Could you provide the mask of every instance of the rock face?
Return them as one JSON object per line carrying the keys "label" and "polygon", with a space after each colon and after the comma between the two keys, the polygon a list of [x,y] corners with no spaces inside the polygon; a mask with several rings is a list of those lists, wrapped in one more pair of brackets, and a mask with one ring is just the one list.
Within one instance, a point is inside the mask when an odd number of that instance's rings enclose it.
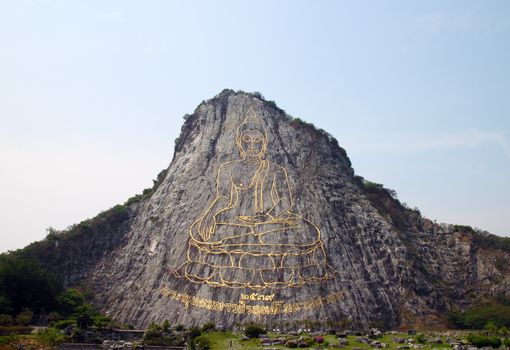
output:
{"label": "rock face", "polygon": [[[276,324],[308,319],[337,322],[348,319],[362,327],[376,321],[390,327],[421,324],[432,326],[444,322],[444,313],[452,307],[469,305],[474,296],[506,294],[510,293],[510,274],[495,263],[497,259],[509,259],[508,252],[487,250],[474,244],[470,235],[441,227],[420,216],[419,212],[405,208],[386,190],[367,182],[355,175],[346,153],[330,135],[286,114],[279,108],[255,94],[226,90],[212,99],[204,102],[186,119],[170,166],[163,180],[152,195],[129,207],[119,226],[106,225],[102,232],[105,237],[115,232],[114,238],[95,248],[94,259],[66,256],[74,264],[61,270],[72,284],[81,279],[96,292],[98,305],[117,320],[140,327],[165,320],[186,325],[197,325],[210,321],[228,326],[251,321]],[[45,264],[59,270],[54,261],[62,261],[62,252],[56,248],[45,254]]]}

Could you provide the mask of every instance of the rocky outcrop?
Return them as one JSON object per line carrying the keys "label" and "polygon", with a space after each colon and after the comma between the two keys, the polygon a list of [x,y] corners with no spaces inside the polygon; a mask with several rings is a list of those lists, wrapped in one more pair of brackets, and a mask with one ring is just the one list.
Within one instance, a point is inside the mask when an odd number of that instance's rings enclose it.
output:
{"label": "rocky outcrop", "polygon": [[[480,247],[474,243],[472,234],[440,226],[424,218],[416,211],[405,208],[385,189],[365,181],[354,173],[346,153],[329,134],[290,116],[259,95],[226,90],[212,99],[204,102],[185,120],[173,159],[163,180],[151,195],[129,206],[117,226],[103,226],[98,235],[82,236],[83,255],[71,256],[49,247],[42,260],[49,266],[69,276],[72,284],[80,280],[92,287],[103,310],[119,321],[141,327],[164,320],[193,326],[209,321],[228,326],[248,321],[282,323],[304,319],[329,321],[350,320],[362,326],[377,321],[391,328],[401,325],[440,325],[447,310],[454,306],[467,306],[477,297],[510,293],[510,274],[498,261],[509,258],[508,252]],[[267,193],[275,208],[260,207],[265,224],[241,222],[239,227],[231,226],[228,219],[211,234],[202,229],[208,220],[198,221],[223,193],[227,197],[234,193],[239,206],[228,204],[243,213],[249,212],[251,204],[243,204],[240,196],[260,187],[257,193]],[[267,149],[256,171],[239,154],[239,128],[249,114],[255,114],[261,124],[248,130],[257,136],[257,130],[267,130]],[[287,183],[292,200],[287,200],[284,188]],[[246,144],[257,141],[254,135]],[[318,239],[306,239],[318,233]]]}

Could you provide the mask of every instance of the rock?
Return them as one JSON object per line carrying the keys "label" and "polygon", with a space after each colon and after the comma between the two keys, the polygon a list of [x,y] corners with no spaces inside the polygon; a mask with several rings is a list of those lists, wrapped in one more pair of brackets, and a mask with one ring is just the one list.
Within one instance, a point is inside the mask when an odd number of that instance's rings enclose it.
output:
{"label": "rock", "polygon": [[366,337],[357,337],[356,339],[356,343],[357,342],[368,344],[370,343],[370,340]]}
{"label": "rock", "polygon": [[349,341],[348,340],[344,338],[340,338],[339,340],[338,338],[338,343],[342,345],[346,345],[345,346],[349,345]]}
{"label": "rock", "polygon": [[[449,306],[470,304],[472,294],[481,299],[505,293],[510,282],[510,273],[496,270],[493,251],[477,243],[470,232],[459,231],[455,226],[440,226],[423,217],[416,211],[407,209],[387,190],[356,175],[346,152],[331,135],[287,114],[273,103],[255,94],[225,90],[217,96],[200,104],[184,121],[170,166],[160,175],[153,189],[121,206],[77,225],[69,235],[63,235],[58,245],[43,243],[18,254],[36,259],[49,270],[63,276],[66,286],[84,284],[95,292],[95,303],[119,323],[128,323],[140,328],[166,320],[189,327],[198,326],[208,321],[228,327],[253,321],[273,325],[283,319],[334,321],[346,318],[363,328],[376,321],[390,328],[413,321],[432,326],[445,319],[444,310]],[[238,229],[231,225],[208,231],[202,227],[215,227],[213,217],[206,223],[200,219],[211,205],[240,193],[254,192],[265,194],[254,201],[241,199],[233,217],[240,219],[244,228],[257,226],[252,220],[267,220],[275,202],[282,211],[271,225],[287,230],[285,235],[263,232],[263,243],[250,233],[233,238]],[[310,246],[310,250],[289,255],[284,246],[288,243],[291,247]],[[246,156],[256,143],[261,159]],[[261,123],[242,124],[252,113]],[[502,259],[510,260],[508,252],[498,252]],[[241,129],[248,125],[263,125],[258,129]],[[265,215],[243,215],[254,210]],[[315,261],[305,268],[303,261]],[[229,243],[240,244],[237,251]],[[239,153],[238,144],[245,148]]]}
{"label": "rock", "polygon": [[380,342],[378,341],[372,341],[370,344],[371,347],[378,348],[382,348],[382,346]]}

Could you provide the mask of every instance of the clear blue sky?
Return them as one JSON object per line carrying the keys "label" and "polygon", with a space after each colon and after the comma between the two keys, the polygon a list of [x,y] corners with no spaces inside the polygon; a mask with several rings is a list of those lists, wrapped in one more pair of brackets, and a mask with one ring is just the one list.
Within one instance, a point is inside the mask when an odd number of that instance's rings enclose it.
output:
{"label": "clear blue sky", "polygon": [[45,227],[64,228],[121,202],[150,185],[158,172],[169,164],[184,114],[192,112],[199,103],[226,88],[258,91],[290,113],[332,133],[347,151],[357,174],[396,190],[400,199],[437,222],[468,224],[501,235],[510,235],[510,1],[107,1],[4,0],[0,2],[0,251],[18,248],[45,236]]}

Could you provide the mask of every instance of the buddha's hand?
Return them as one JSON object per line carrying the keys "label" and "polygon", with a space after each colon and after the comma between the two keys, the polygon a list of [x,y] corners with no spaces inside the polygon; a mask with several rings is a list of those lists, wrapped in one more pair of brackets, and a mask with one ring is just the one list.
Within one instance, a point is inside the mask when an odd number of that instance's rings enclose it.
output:
{"label": "buddha's hand", "polygon": [[250,224],[255,224],[268,222],[272,221],[272,217],[270,215],[264,214],[266,215],[261,214],[260,215],[250,216],[239,216],[238,219],[243,222]]}
{"label": "buddha's hand", "polygon": [[200,224],[199,231],[201,235],[204,240],[205,241],[209,240],[214,234],[215,233],[216,223],[215,217],[212,215],[206,215],[202,220]]}

